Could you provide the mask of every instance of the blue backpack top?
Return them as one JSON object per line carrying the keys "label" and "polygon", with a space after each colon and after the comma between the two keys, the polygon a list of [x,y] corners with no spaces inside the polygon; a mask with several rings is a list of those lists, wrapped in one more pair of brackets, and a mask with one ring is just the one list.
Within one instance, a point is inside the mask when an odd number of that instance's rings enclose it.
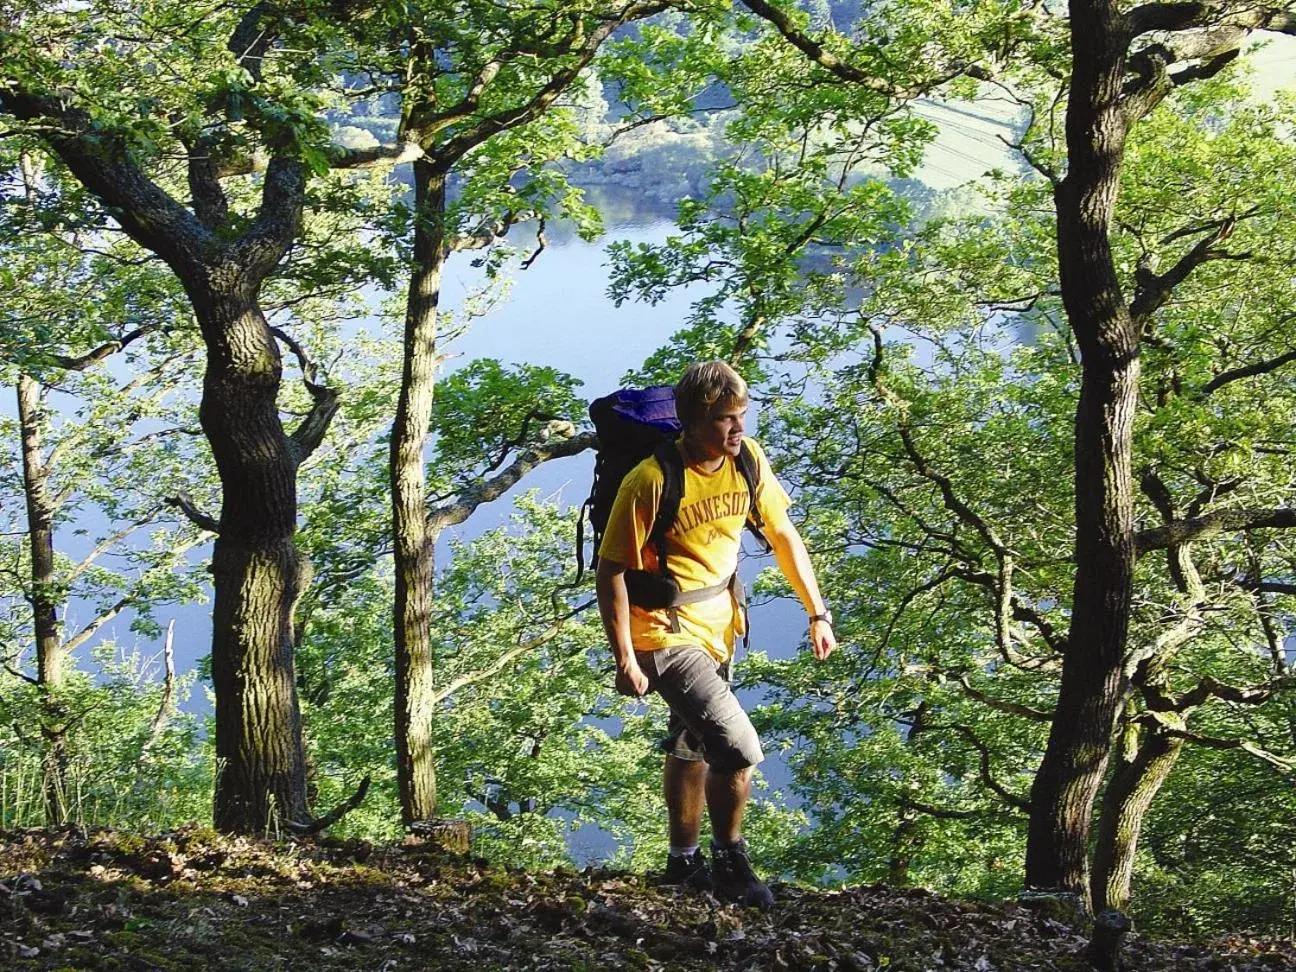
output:
{"label": "blue backpack top", "polygon": [[[634,467],[649,456],[656,457],[664,477],[662,496],[649,537],[657,552],[659,573],[655,575],[642,571],[626,571],[627,587],[632,603],[649,608],[672,607],[695,599],[689,595],[703,592],[680,592],[666,565],[665,535],[675,521],[683,496],[683,461],[674,443],[683,429],[675,411],[673,386],[663,385],[640,389],[624,388],[591,402],[589,411],[598,439],[593,487],[578,519],[578,564],[583,574],[584,522],[587,509],[594,540],[593,566],[597,564],[597,554],[621,481]],[[751,495],[749,526],[764,545],[765,541],[758,531],[763,525],[755,500],[759,479],[754,455],[744,441],[737,463]]]}

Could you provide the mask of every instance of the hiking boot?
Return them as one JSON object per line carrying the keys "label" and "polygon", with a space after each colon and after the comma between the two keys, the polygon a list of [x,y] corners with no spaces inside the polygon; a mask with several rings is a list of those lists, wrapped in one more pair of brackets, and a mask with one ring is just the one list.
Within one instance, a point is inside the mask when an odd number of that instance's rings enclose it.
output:
{"label": "hiking boot", "polygon": [[712,879],[717,896],[740,903],[747,907],[768,908],[774,904],[774,898],[768,886],[757,877],[750,864],[746,841],[741,839],[735,846],[724,848],[717,847],[712,841],[713,866]]}
{"label": "hiking boot", "polygon": [[713,887],[711,870],[704,855],[700,849],[687,856],[669,856],[662,880],[663,884],[681,886],[703,891],[711,891]]}

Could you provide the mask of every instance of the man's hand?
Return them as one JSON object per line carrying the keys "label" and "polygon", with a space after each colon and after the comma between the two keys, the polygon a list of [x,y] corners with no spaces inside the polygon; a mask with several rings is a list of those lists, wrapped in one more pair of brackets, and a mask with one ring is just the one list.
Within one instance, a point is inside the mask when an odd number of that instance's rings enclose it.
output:
{"label": "man's hand", "polygon": [[811,645],[815,658],[822,661],[830,656],[837,647],[837,642],[830,623],[824,619],[811,622],[809,631]]}
{"label": "man's hand", "polygon": [[649,687],[649,680],[637,663],[633,663],[625,669],[618,667],[615,680],[615,687],[619,694],[632,697],[641,697],[648,693]]}

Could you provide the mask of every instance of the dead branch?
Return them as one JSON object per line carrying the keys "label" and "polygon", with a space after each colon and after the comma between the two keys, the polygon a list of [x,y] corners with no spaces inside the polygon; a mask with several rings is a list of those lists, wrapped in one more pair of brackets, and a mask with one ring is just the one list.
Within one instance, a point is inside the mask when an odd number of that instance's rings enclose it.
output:
{"label": "dead branch", "polygon": [[371,782],[371,777],[366,775],[361,781],[356,791],[344,801],[322,816],[306,822],[289,821],[286,826],[290,832],[297,836],[308,836],[321,832],[339,821],[358,806],[364,800]]}
{"label": "dead branch", "polygon": [[150,726],[149,736],[144,747],[145,752],[157,743],[164,729],[174,701],[175,686],[174,648],[173,644],[175,619],[168,622],[163,649],[164,675],[163,695]]}

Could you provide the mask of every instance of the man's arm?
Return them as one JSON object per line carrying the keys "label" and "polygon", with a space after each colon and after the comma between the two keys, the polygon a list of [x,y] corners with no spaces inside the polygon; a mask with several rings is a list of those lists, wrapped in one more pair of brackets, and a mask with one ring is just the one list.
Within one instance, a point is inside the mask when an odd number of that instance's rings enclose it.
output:
{"label": "man's arm", "polygon": [[617,665],[616,688],[623,694],[641,696],[648,691],[648,679],[638,664],[633,648],[630,630],[630,603],[625,581],[625,566],[606,558],[600,558],[596,574],[596,592],[601,617],[609,643],[612,648]]}
{"label": "man's arm", "polygon": [[[790,517],[784,516],[775,524],[766,526],[764,533],[771,546],[777,563],[801,601],[809,616],[826,613],[827,609],[818,587],[816,576],[805,545]],[[811,622],[809,631],[811,644],[816,659],[825,659],[836,649],[837,643],[831,626],[826,620]]]}

